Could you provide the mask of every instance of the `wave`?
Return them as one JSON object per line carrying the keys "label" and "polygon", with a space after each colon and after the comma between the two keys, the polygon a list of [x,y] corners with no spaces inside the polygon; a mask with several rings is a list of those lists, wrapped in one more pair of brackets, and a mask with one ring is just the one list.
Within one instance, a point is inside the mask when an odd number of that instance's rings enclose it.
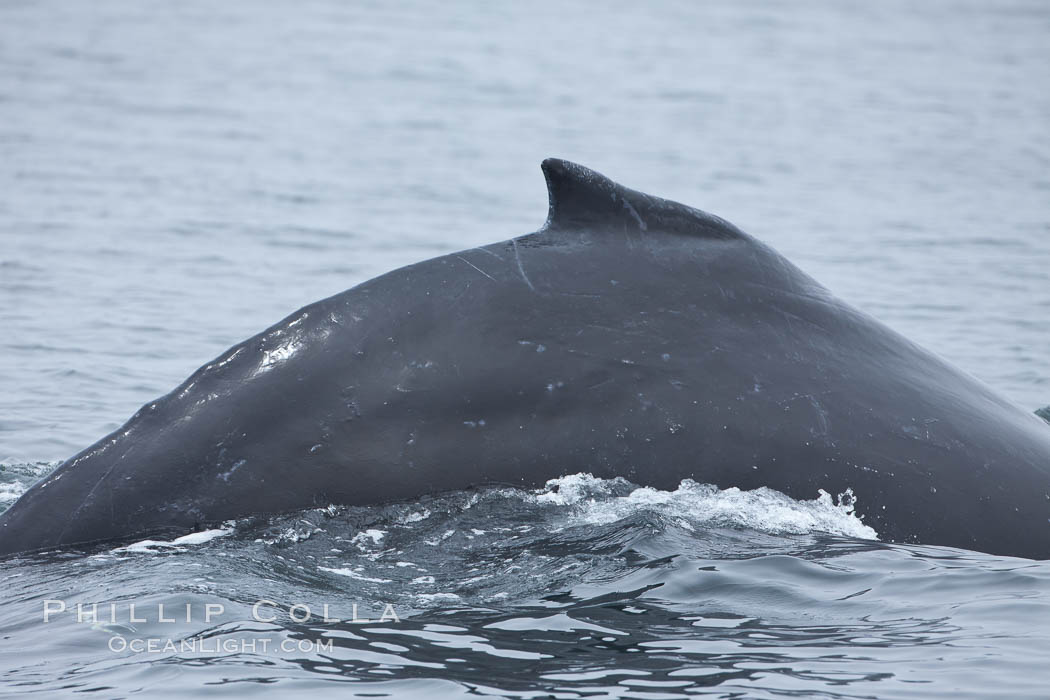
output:
{"label": "wave", "polygon": [[[421,499],[426,507],[417,510],[412,503],[376,507],[374,511],[380,518],[393,517],[397,526],[397,514],[407,509],[400,524],[408,524],[429,518],[433,511],[463,509],[483,500],[501,499],[534,508],[548,508],[551,516],[565,519],[555,527],[609,524],[646,510],[675,520],[685,528],[727,527],[746,528],[769,534],[802,534],[819,532],[863,539],[878,539],[876,531],[862,522],[855,512],[856,497],[851,489],[834,497],[822,489],[814,500],[797,500],[769,488],[744,491],[734,487],[720,489],[716,486],[684,479],[673,492],[639,486],[622,478],[602,479],[587,473],[578,473],[550,480],[541,489],[525,490],[504,487],[464,491]],[[30,486],[55,469],[61,461],[0,465],[0,512],[10,506]],[[272,540],[288,541],[309,536],[292,525]],[[191,536],[178,539],[179,545],[202,543],[210,539]],[[347,509],[333,505],[318,511],[333,516]],[[164,542],[148,540],[138,544],[143,551],[151,545],[162,546]]]}
{"label": "wave", "polygon": [[[770,698],[800,678],[838,694],[845,679],[880,696],[909,695],[913,683],[969,672],[976,653],[1011,659],[1015,673],[997,675],[974,692],[1039,697],[1046,685],[1028,680],[1048,639],[1042,627],[1029,624],[1050,609],[1050,568],[1044,563],[934,547],[881,543],[853,511],[853,493],[797,501],[770,489],[743,491],[685,481],[668,491],[578,473],[550,481],[541,489],[485,488],[442,494],[387,506],[318,508],[276,518],[250,518],[166,542],[148,540],[89,556],[43,555],[0,570],[5,582],[4,607],[8,621],[38,621],[42,591],[66,605],[47,626],[14,623],[18,644],[66,671],[49,676],[32,667],[7,669],[8,676],[42,692],[79,684],[111,688],[135,682],[142,669],[211,669],[202,678],[257,682],[262,669],[282,686],[351,679],[364,692],[406,695],[405,688],[381,685],[392,679],[423,683],[432,695],[440,685],[463,693],[531,697],[558,687],[565,695],[634,696],[630,689],[690,687],[696,693],[712,685]],[[180,644],[154,652],[110,646],[153,639]],[[96,625],[78,621],[78,603],[103,615]],[[272,642],[266,653],[253,644],[260,639]],[[222,610],[213,621],[203,617],[209,609]]]}
{"label": "wave", "polygon": [[[744,529],[771,535],[797,535],[821,533],[877,541],[877,531],[863,523],[855,511],[856,497],[850,489],[834,498],[824,490],[813,500],[798,500],[766,487],[745,491],[732,487],[724,489],[686,479],[673,491],[638,486],[622,478],[602,479],[587,473],[578,473],[550,480],[541,489],[529,490],[502,487],[456,492],[370,509],[375,517],[368,527],[346,538],[344,534],[335,535],[363,555],[383,548],[389,530],[420,531],[423,543],[434,547],[458,534],[470,540],[490,533],[473,525],[468,517],[457,523],[455,517],[485,503],[491,512],[502,501],[508,521],[543,519],[545,532],[552,533],[588,526],[608,526],[640,517],[660,518],[691,533],[713,528]],[[305,540],[318,533],[349,533],[369,509],[332,505],[270,520],[268,536],[256,537],[254,541],[272,545],[289,545]],[[111,550],[117,553],[145,553],[206,544],[217,537],[258,531],[258,520],[228,521],[224,527],[186,535],[169,541],[145,540]],[[439,520],[446,522],[440,529],[416,524]],[[529,531],[534,527],[526,525],[518,530]]]}
{"label": "wave", "polygon": [[621,520],[641,510],[652,510],[697,528],[715,526],[748,528],[771,534],[799,534],[820,532],[864,539],[879,539],[876,531],[862,522],[855,512],[856,498],[851,488],[834,499],[823,489],[815,500],[796,500],[768,487],[744,492],[734,487],[720,490],[717,486],[684,480],[674,492],[635,486],[622,479],[606,480],[596,478],[589,474],[576,474],[549,481],[541,491],[530,496],[534,501],[573,507],[571,522],[581,524],[605,524]]}
{"label": "wave", "polygon": [[384,506],[364,507],[329,506],[271,518],[249,518],[168,541],[145,540],[90,556],[90,565],[106,568],[134,558],[149,568],[175,556],[192,556],[196,565],[211,569],[215,580],[241,574],[261,581],[273,600],[295,599],[311,591],[319,597],[336,590],[345,599],[391,602],[409,611],[540,599],[555,589],[572,590],[587,582],[615,579],[643,563],[671,557],[738,558],[807,552],[826,540],[867,544],[878,536],[854,514],[855,496],[850,491],[835,498],[823,491],[813,500],[796,500],[766,487],[749,491],[684,481],[673,491],[642,487],[620,478],[606,480],[582,473],[560,477],[535,490],[498,487],[452,492]]}
{"label": "wave", "polygon": [[44,462],[0,464],[0,512],[4,511],[12,504],[31,486],[59,466],[61,461]]}

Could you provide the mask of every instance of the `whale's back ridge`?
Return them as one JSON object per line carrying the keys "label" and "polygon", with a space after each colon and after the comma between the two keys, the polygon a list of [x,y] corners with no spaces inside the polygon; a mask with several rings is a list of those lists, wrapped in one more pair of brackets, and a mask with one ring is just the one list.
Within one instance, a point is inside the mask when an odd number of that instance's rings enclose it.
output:
{"label": "whale's back ridge", "polygon": [[542,231],[547,232],[583,228],[594,228],[610,232],[625,231],[644,234],[668,233],[716,239],[750,239],[750,237],[732,224],[714,215],[680,203],[646,194],[623,186],[598,172],[573,162],[549,157],[541,165],[547,184],[549,203],[548,217]]}

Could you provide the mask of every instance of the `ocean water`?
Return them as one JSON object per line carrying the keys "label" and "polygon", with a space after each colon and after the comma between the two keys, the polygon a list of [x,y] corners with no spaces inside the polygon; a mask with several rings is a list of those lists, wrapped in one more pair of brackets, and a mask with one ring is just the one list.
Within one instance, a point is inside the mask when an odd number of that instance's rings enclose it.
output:
{"label": "ocean water", "polygon": [[[547,215],[540,159],[556,155],[596,168],[624,184],[715,212],[778,249],[834,292],[981,379],[1030,411],[1050,403],[1050,8],[1039,0],[976,2],[345,3],[328,0],[248,3],[8,0],[0,4],[0,360],[0,499],[8,503],[57,463],[93,442],[225,349],[304,305],[400,265],[536,230]],[[57,554],[0,563],[0,692],[103,696],[328,692],[346,695],[560,697],[1045,697],[1050,683],[1050,564],[942,548],[887,544],[832,496],[803,501],[687,483],[670,493],[568,474],[537,493],[482,489],[376,509],[328,509],[270,521],[245,521],[178,543],[144,543],[91,555]],[[190,650],[137,649],[151,640],[197,643]],[[98,620],[76,622],[76,603],[97,604]],[[68,609],[42,621],[47,599]]]}

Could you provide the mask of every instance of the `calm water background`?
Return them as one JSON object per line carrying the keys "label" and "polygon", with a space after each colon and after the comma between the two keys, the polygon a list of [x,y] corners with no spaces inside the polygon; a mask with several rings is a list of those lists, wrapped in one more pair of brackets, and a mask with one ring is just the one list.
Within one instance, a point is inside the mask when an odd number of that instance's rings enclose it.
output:
{"label": "calm water background", "polygon": [[[769,243],[840,295],[962,367],[1030,410],[1050,402],[1050,5],[1039,0],[995,2],[359,3],[68,2],[4,0],[0,4],[0,422],[0,456],[12,495],[44,470],[26,465],[65,458],[99,438],[212,357],[303,305],[408,262],[529,232],[545,220],[546,196],[538,162],[551,155],[582,161],[627,185],[715,212]],[[509,692],[546,694],[559,679],[538,680],[541,673],[594,673],[608,693],[748,692],[875,696],[1045,689],[1050,595],[1048,566],[928,548],[883,548],[858,540],[826,541],[758,519],[733,522],[756,535],[688,535],[662,510],[634,504],[608,534],[510,545],[505,558],[582,557],[584,570],[520,590],[514,572],[497,572],[483,595],[433,582],[432,596],[455,589],[469,611],[416,619],[424,638],[427,624],[450,624],[487,640],[512,608],[576,590],[570,613],[601,627],[628,626],[652,646],[558,646],[550,630],[519,646],[524,654],[560,654],[573,661],[534,667],[466,662],[471,674],[446,667],[447,647],[400,643],[385,667],[360,646],[334,671],[286,660],[267,672],[323,687],[386,668],[392,693],[456,692],[488,683]],[[227,689],[222,678],[253,678],[252,659],[195,664],[142,658],[118,663],[70,629],[44,635],[24,621],[46,584],[63,581],[89,600],[121,599],[173,583],[172,596],[187,595],[185,570],[199,568],[203,596],[251,599],[250,582],[282,561],[253,549],[251,537],[203,551],[159,556],[115,554],[104,563],[39,562],[8,575],[23,578],[2,606],[7,677],[38,689],[110,687],[110,695],[146,690]],[[273,595],[372,595],[287,566]],[[723,619],[756,619],[765,647],[733,625],[697,628],[690,620],[713,599]],[[690,588],[692,571],[725,565],[727,586],[756,586],[754,595]],[[574,517],[571,503],[555,514],[509,508],[503,524]],[[658,580],[669,595],[629,606],[623,596]],[[828,602],[867,588],[876,591],[872,607]],[[376,518],[391,533],[400,521],[374,514],[342,522],[349,529]],[[624,660],[663,649],[658,668]],[[392,594],[425,611],[406,582]],[[26,665],[26,659],[57,658],[46,670]],[[608,612],[601,600],[648,613]],[[636,679],[601,674],[617,668],[637,671]],[[415,532],[416,545],[446,531]],[[291,543],[289,561],[309,556]]]}

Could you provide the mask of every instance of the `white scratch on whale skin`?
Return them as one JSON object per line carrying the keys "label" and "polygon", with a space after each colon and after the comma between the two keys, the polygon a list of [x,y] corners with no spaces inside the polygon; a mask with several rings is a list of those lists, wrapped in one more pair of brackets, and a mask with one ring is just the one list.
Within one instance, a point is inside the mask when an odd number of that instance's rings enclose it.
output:
{"label": "white scratch on whale skin", "polygon": [[[633,205],[626,199],[622,200],[624,209],[635,219],[638,224],[641,231],[647,231],[647,225]],[[617,196],[613,195],[614,202]]]}
{"label": "white scratch on whale skin", "polygon": [[[480,268],[464,258],[462,256],[456,255],[456,257],[483,275],[491,280],[496,281],[493,277]],[[519,264],[520,267],[520,261]]]}
{"label": "white scratch on whale skin", "polygon": [[512,244],[518,269],[523,279],[532,292],[536,292],[535,288],[525,272],[520,256],[519,250],[515,239],[511,239]]}
{"label": "white scratch on whale skin", "polygon": [[230,477],[241,467],[246,463],[246,459],[241,459],[234,463],[231,468],[227,471],[219,475],[218,478],[221,478],[223,481],[228,482]]}
{"label": "white scratch on whale skin", "polygon": [[535,345],[535,351],[538,353],[542,353],[546,351],[546,346],[540,343],[534,343],[533,341],[523,340],[519,340],[518,343],[519,345],[528,346]]}

